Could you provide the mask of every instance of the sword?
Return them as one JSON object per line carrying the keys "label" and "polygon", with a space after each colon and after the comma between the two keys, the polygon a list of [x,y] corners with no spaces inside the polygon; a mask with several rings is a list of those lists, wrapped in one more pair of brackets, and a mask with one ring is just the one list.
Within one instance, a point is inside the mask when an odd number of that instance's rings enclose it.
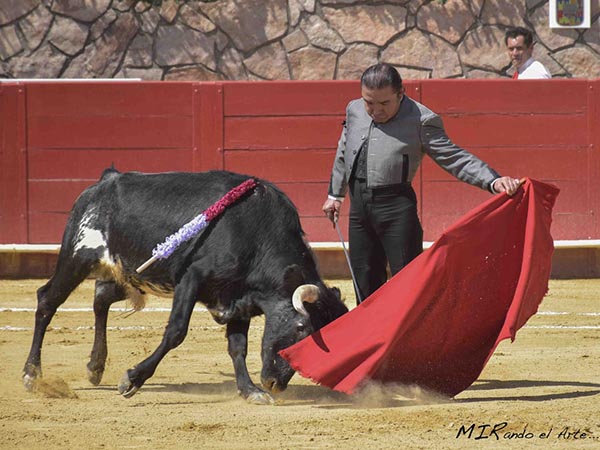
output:
{"label": "sword", "polygon": [[359,290],[358,285],[354,274],[350,260],[349,254],[346,248],[343,236],[339,227],[337,217],[334,217],[334,225],[342,245],[343,250],[350,272],[358,301],[359,305],[362,301]]}

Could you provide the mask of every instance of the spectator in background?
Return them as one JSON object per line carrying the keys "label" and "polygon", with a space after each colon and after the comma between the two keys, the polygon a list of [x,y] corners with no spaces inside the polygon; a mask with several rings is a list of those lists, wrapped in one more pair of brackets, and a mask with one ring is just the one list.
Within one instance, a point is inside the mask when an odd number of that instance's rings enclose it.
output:
{"label": "spectator in background", "polygon": [[535,43],[533,40],[533,33],[528,29],[521,27],[515,27],[509,29],[505,34],[505,42],[512,65],[515,70],[513,75],[513,79],[548,79],[552,77],[543,64],[535,60],[532,56],[533,50]]}

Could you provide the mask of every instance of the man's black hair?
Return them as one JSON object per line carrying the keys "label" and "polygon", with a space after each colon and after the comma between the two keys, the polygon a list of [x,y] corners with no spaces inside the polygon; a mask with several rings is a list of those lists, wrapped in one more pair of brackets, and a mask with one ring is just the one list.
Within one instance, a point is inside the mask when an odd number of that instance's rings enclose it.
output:
{"label": "man's black hair", "polygon": [[505,45],[508,45],[508,38],[516,38],[519,36],[524,36],[524,42],[525,46],[529,48],[533,43],[533,32],[528,29],[521,27],[514,27],[507,30],[505,34]]}
{"label": "man's black hair", "polygon": [[361,77],[361,85],[369,89],[381,89],[390,86],[397,92],[400,92],[402,88],[402,79],[396,68],[389,64],[385,63],[380,63],[371,66],[365,70]]}

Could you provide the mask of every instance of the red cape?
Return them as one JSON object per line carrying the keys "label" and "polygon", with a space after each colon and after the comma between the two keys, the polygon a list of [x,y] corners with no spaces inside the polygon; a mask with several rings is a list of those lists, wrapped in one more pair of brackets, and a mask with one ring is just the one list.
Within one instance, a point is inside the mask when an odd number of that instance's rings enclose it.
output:
{"label": "red cape", "polygon": [[330,388],[351,394],[370,380],[386,383],[415,384],[452,397],[470,386],[478,377],[499,342],[509,337],[514,340],[516,333],[536,311],[548,289],[553,243],[550,230],[552,208],[559,191],[556,187],[537,181],[528,179],[513,197],[503,194],[496,195],[470,212],[440,236],[428,251],[424,252],[356,308],[310,336],[279,353],[302,375]]}

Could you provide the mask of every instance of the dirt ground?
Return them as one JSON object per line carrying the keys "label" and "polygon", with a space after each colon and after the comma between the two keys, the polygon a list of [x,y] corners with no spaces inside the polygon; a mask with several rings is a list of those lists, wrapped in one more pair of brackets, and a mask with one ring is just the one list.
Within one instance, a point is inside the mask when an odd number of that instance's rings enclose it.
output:
{"label": "dirt ground", "polygon": [[[43,353],[44,382],[37,393],[26,392],[21,382],[21,372],[31,343],[36,291],[46,280],[0,280],[0,449],[295,449],[428,449],[503,448],[600,449],[600,280],[552,280],[549,292],[536,316],[518,333],[516,342],[503,341],[476,383],[455,398],[442,400],[413,389],[374,386],[358,397],[347,397],[295,375],[287,391],[277,396],[275,406],[249,405],[237,395],[223,328],[212,321],[207,311],[195,311],[186,341],[165,358],[154,375],[133,398],[125,399],[115,389],[124,371],[146,357],[159,344],[171,302],[151,296],[146,310],[127,316],[125,302],[116,305],[109,318],[109,362],[102,384],[93,387],[86,379],[86,365],[93,338],[92,281],[86,281],[59,310],[46,337]],[[254,382],[260,381],[260,342],[263,322],[259,317],[251,327],[248,363]],[[329,280],[350,298],[351,281]]]}

